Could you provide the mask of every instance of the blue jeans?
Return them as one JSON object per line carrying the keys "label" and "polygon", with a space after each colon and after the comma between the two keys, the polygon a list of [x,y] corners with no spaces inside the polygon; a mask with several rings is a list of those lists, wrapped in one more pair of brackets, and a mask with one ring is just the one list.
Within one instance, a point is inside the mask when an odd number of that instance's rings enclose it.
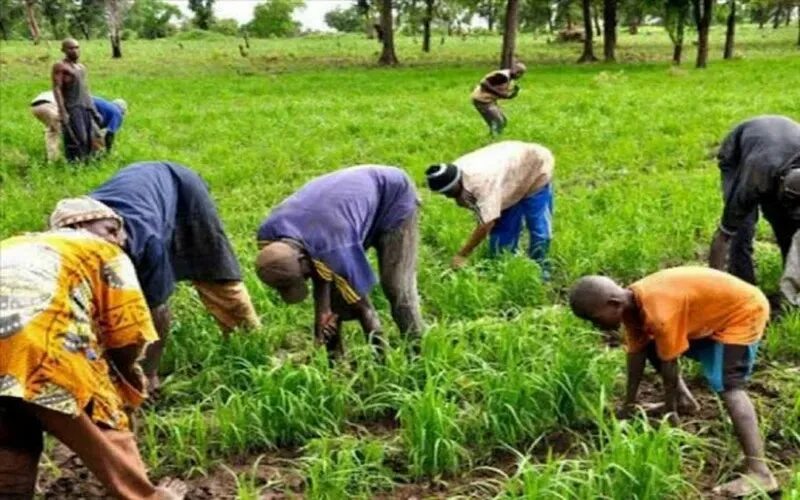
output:
{"label": "blue jeans", "polygon": [[552,237],[552,219],[554,200],[552,184],[547,184],[538,191],[503,211],[494,226],[490,234],[490,252],[493,256],[503,252],[516,252],[518,247],[524,219],[530,238],[530,245],[528,251],[528,256],[537,262],[542,269],[544,279],[549,278],[549,265],[547,258]]}

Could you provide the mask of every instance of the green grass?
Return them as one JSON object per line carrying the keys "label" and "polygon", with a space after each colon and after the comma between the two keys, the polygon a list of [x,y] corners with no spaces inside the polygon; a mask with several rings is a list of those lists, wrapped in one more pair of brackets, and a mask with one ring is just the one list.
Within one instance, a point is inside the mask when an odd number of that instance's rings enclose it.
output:
{"label": "green grass", "polygon": [[[287,486],[262,482],[256,456],[287,451],[300,455],[294,466],[304,479],[303,492],[314,498],[368,497],[402,491],[410,483],[433,490],[534,498],[686,498],[733,472],[740,454],[724,418],[688,422],[684,431],[638,420],[622,424],[609,416],[622,391],[623,355],[564,310],[563,290],[580,274],[604,272],[625,282],[670,265],[702,262],[722,205],[713,148],[738,120],[762,113],[783,113],[800,119],[800,71],[795,28],[761,31],[746,25],[740,29],[737,59],[721,61],[721,29],[714,28],[709,69],[671,68],[669,41],[659,28],[635,37],[620,35],[620,65],[574,65],[581,48],[521,35],[519,54],[530,66],[519,98],[505,105],[510,121],[506,137],[543,143],[556,155],[555,269],[552,284],[539,283],[536,265],[521,257],[488,262],[479,251],[466,269],[454,274],[446,265],[475,223],[469,213],[423,189],[423,169],[489,143],[485,128],[467,98],[472,85],[495,63],[499,37],[451,38],[425,56],[411,37],[398,39],[401,68],[375,68],[376,43],[354,37],[253,40],[249,59],[239,57],[236,39],[136,41],[125,43],[123,60],[111,61],[104,40],[83,43],[93,92],[109,98],[124,97],[131,107],[112,156],[86,167],[43,164],[42,128],[27,111],[29,99],[48,86],[49,66],[58,54],[56,45],[34,47],[18,42],[0,45],[0,119],[1,237],[41,228],[58,198],[85,193],[128,162],[165,158],[192,166],[207,179],[245,271],[246,281],[265,326],[258,332],[225,341],[190,287],[181,288],[171,302],[177,317],[162,368],[167,380],[159,404],[144,410],[138,433],[143,454],[155,475],[198,476],[247,456],[252,467],[235,470],[235,494],[244,499]],[[423,199],[419,283],[428,329],[419,359],[409,360],[379,291],[374,295],[393,346],[382,365],[374,363],[358,327],[347,326],[347,359],[333,369],[311,340],[311,304],[287,307],[259,283],[252,271],[256,228],[270,208],[312,176],[357,163],[399,164],[416,179]],[[800,324],[796,313],[770,327],[756,377],[756,399],[774,468],[784,472],[787,499],[798,496],[797,461],[800,454],[800,387],[795,366],[800,354]],[[756,251],[764,289],[775,291],[781,265],[769,232],[762,226]],[[568,436],[568,448],[547,450],[552,436]]]}

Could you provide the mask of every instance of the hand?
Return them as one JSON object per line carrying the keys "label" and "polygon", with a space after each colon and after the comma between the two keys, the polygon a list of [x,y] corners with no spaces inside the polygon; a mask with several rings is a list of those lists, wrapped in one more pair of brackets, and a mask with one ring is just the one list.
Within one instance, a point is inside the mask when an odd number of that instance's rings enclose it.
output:
{"label": "hand", "polygon": [[517,96],[521,90],[521,88],[519,85],[515,85],[510,95],[510,98],[513,98]]}
{"label": "hand", "polygon": [[66,112],[64,112],[60,114],[60,119],[62,124],[66,125],[68,124],[70,119],[70,115]]}
{"label": "hand", "polygon": [[451,263],[451,267],[454,271],[462,268],[466,265],[468,261],[467,257],[463,256],[457,253],[452,259]]}
{"label": "hand", "polygon": [[316,326],[316,333],[317,341],[321,343],[327,342],[329,340],[335,338],[338,334],[338,316],[334,313],[330,312],[322,315],[319,322]]}

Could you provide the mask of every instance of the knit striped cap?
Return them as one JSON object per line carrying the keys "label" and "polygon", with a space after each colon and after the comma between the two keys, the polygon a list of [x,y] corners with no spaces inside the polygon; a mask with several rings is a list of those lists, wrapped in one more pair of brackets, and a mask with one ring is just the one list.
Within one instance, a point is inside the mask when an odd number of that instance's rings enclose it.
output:
{"label": "knit striped cap", "polygon": [[456,165],[444,163],[430,166],[426,171],[426,179],[429,187],[432,191],[440,193],[446,193],[453,189],[461,179],[462,175],[461,171]]}
{"label": "knit striped cap", "polygon": [[65,228],[83,222],[87,222],[104,219],[113,219],[118,221],[122,225],[123,219],[112,209],[101,202],[87,196],[82,197],[62,199],[57,204],[49,219],[50,228],[53,229]]}

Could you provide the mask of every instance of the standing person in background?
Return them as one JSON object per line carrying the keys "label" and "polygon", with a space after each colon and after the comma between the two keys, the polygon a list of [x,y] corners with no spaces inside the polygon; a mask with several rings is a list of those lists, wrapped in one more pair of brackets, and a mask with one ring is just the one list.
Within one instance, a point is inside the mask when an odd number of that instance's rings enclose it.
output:
{"label": "standing person in background", "polygon": [[516,82],[525,74],[526,66],[520,62],[516,62],[512,68],[493,71],[485,76],[474,89],[471,95],[473,104],[487,124],[493,137],[501,134],[507,123],[507,119],[497,103],[497,99],[513,99],[518,95],[520,88]]}
{"label": "standing person in background", "polygon": [[56,161],[60,156],[60,146],[62,127],[58,108],[52,90],[43,92],[36,96],[31,103],[31,112],[45,127],[45,135],[46,157],[48,162]]}
{"label": "standing person in background", "polygon": [[58,109],[64,136],[66,159],[71,162],[87,161],[92,153],[92,140],[94,133],[94,122],[100,121],[90,95],[88,81],[88,75],[85,66],[79,63],[80,49],[78,42],[70,37],[62,42],[62,51],[65,55],[64,59],[53,65],[52,74],[53,92]]}
{"label": "standing person in background", "polygon": [[440,164],[429,167],[426,172],[428,186],[433,191],[455,200],[458,205],[474,212],[478,224],[459,252],[453,257],[451,265],[454,269],[462,268],[476,247],[489,237],[490,253],[496,255],[502,252],[516,252],[524,222],[527,227],[530,239],[528,255],[541,266],[543,280],[549,280],[550,268],[547,258],[552,235],[553,191],[551,183],[555,161],[551,151],[542,145],[517,141],[502,141],[477,150],[457,159],[451,164]]}
{"label": "standing person in background", "polygon": [[[142,162],[126,166],[88,196],[109,207],[123,219],[127,241],[124,247],[133,262],[160,339],[149,346],[142,366],[152,388],[157,389],[160,384],[157,372],[171,324],[172,317],[168,302],[178,281],[191,280],[202,302],[226,334],[236,328],[258,328],[261,324],[244,283],[236,256],[226,235],[213,200],[203,179],[195,172],[181,165],[168,162]],[[75,202],[68,199],[59,202],[58,206]]]}
{"label": "standing person in background", "polygon": [[116,99],[110,102],[100,97],[92,97],[93,103],[100,117],[100,121],[97,126],[101,129],[105,129],[104,140],[104,145],[106,152],[110,152],[112,148],[116,134],[122,126],[124,117],[126,116],[128,107],[126,102],[122,99]]}

